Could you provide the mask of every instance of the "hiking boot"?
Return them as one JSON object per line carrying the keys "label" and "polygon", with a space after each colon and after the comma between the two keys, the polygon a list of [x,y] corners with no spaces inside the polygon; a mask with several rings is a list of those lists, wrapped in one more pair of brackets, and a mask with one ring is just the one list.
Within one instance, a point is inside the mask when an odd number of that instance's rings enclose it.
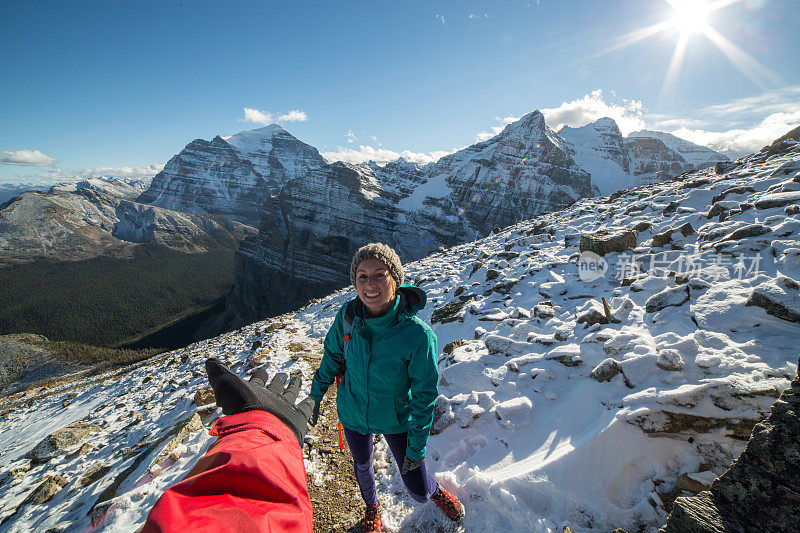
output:
{"label": "hiking boot", "polygon": [[382,514],[382,508],[379,502],[378,505],[373,507],[367,507],[366,510],[365,517],[362,522],[362,533],[380,533],[382,524],[381,518]]}
{"label": "hiking boot", "polygon": [[444,513],[451,521],[459,521],[465,514],[465,509],[457,497],[445,489],[437,482],[437,489],[430,498]]}

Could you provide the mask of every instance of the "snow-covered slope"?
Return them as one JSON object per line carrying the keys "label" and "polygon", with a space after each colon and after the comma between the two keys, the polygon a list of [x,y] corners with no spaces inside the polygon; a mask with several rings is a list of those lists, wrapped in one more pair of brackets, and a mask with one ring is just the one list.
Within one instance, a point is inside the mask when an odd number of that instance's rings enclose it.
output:
{"label": "snow-covered slope", "polygon": [[[428,458],[431,472],[467,504],[464,531],[561,531],[564,524],[576,531],[654,531],[666,520],[665,503],[681,493],[679,478],[709,483],[743,450],[750,430],[795,375],[800,331],[800,146],[794,139],[771,151],[748,156],[718,176],[710,169],[687,175],[684,179],[633,189],[609,198],[580,200],[565,210],[535,217],[480,240],[444,250],[407,265],[407,279],[426,290],[430,304],[419,316],[432,323],[439,339],[440,390]],[[263,363],[271,374],[281,370],[301,370],[307,388],[313,368],[297,357],[297,349],[316,352],[340,305],[355,294],[344,289],[293,313],[205,341],[121,371],[52,388],[35,389],[5,401],[0,419],[0,506],[4,531],[136,530],[164,488],[182,478],[211,442],[206,430],[220,411],[198,410],[191,398],[206,385],[203,359],[217,355],[244,374]],[[384,443],[377,445],[376,472],[386,531],[430,531],[447,526],[433,505],[415,505],[406,495]],[[626,253],[607,252],[605,275],[579,275],[579,236],[611,228],[633,229],[637,245]],[[37,450],[41,463],[25,458],[49,433],[80,420],[87,434],[65,452]],[[42,504],[22,503],[46,482],[53,495]],[[312,456],[306,461],[313,483],[326,483]]]}

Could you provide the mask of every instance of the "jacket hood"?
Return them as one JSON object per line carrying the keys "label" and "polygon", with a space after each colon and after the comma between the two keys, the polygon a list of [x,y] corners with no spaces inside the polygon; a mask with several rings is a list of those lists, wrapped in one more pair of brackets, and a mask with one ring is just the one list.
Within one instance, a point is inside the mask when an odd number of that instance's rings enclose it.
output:
{"label": "jacket hood", "polygon": [[400,296],[399,313],[404,313],[415,314],[424,308],[427,302],[427,297],[425,292],[421,289],[412,285],[403,285],[396,290]]}

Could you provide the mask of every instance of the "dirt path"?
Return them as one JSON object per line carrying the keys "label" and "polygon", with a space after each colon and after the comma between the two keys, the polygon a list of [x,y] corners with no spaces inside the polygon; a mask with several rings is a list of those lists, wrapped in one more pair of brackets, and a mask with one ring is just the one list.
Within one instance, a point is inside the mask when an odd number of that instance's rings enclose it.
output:
{"label": "dirt path", "polygon": [[[334,386],[329,391],[322,403],[319,424],[310,430],[316,439],[312,453],[312,459],[315,469],[323,473],[321,482],[316,484],[314,475],[309,476],[308,483],[314,514],[314,533],[343,532],[361,532],[360,521],[363,517],[364,507],[353,471],[351,456],[346,444],[344,452],[339,452],[337,421]],[[322,349],[321,344],[315,353],[304,353],[299,356],[315,369],[319,366],[320,356]],[[308,446],[303,450],[308,458]]]}

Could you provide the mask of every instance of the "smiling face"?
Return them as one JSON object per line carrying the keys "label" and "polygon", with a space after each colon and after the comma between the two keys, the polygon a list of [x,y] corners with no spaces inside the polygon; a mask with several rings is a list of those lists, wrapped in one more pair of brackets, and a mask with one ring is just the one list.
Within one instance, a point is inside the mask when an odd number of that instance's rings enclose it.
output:
{"label": "smiling face", "polygon": [[380,316],[386,313],[392,306],[395,299],[396,283],[390,274],[386,264],[376,259],[370,258],[360,262],[356,270],[356,287],[359,298],[367,308],[370,315],[375,316]]}

